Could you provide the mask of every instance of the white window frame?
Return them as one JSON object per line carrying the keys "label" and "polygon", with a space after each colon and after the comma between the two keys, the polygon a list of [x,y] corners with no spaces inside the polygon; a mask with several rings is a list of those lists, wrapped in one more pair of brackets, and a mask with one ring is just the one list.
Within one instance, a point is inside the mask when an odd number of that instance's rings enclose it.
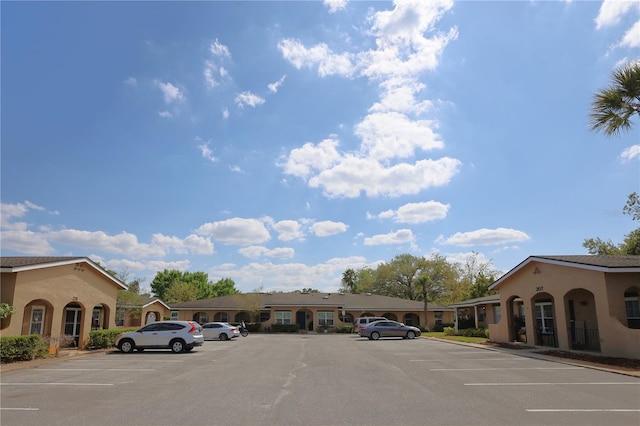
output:
{"label": "white window frame", "polygon": [[633,296],[625,296],[624,300],[625,304],[625,310],[628,320],[640,320],[640,298],[637,294]]}
{"label": "white window frame", "polygon": [[[41,335],[43,334],[45,319],[46,311],[46,307],[43,305],[33,305],[31,311],[31,315],[29,328],[30,334],[37,334]],[[36,312],[42,312],[41,319],[39,322],[34,321]],[[38,327],[37,332],[34,333],[34,325]]]}
{"label": "white window frame", "polygon": [[[64,327],[65,335],[73,337],[77,337],[80,335],[80,331],[82,318],[82,308],[71,307],[67,307],[64,311],[64,322],[65,320]],[[67,322],[67,316],[69,312],[73,312],[73,322]],[[66,329],[70,324],[72,328],[72,334],[66,334]]]}
{"label": "white window frame", "polygon": [[291,324],[291,311],[275,311],[275,324]]}
{"label": "white window frame", "polygon": [[334,312],[332,311],[318,311],[318,326],[321,326],[334,327]]}
{"label": "white window frame", "polygon": [[[553,314],[553,302],[537,302],[535,305],[535,315],[536,321],[541,319],[541,331],[543,334],[548,333],[553,333],[553,329],[555,321]],[[545,309],[546,305],[551,307],[551,312],[549,316],[545,316]],[[545,324],[548,322],[552,323],[550,327]]]}
{"label": "white window frame", "polygon": [[178,320],[179,318],[179,311],[172,311],[171,310],[170,315],[171,320]]}
{"label": "white window frame", "polygon": [[435,311],[434,314],[435,324],[438,325],[442,324],[443,322],[443,311]]}

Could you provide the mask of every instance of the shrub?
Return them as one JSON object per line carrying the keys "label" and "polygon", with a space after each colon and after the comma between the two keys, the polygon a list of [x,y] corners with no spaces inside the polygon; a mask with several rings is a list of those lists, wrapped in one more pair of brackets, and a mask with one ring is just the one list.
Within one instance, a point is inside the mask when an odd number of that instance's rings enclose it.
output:
{"label": "shrub", "polygon": [[135,327],[133,328],[111,329],[97,330],[90,331],[90,335],[89,349],[97,349],[113,347],[115,346],[115,338],[120,334],[125,332],[137,330],[139,328]]}
{"label": "shrub", "polygon": [[298,328],[298,324],[272,324],[271,327],[271,331],[276,332],[286,332],[293,333],[298,332],[299,326]]}
{"label": "shrub", "polygon": [[3,362],[11,362],[29,360],[37,358],[42,358],[48,356],[48,348],[41,335],[33,334],[32,335],[20,336],[14,336],[0,337],[0,360]]}
{"label": "shrub", "polygon": [[444,336],[454,336],[475,337],[489,338],[489,333],[488,329],[480,328],[470,328],[456,331],[453,327],[444,327]]}
{"label": "shrub", "polygon": [[338,325],[335,330],[336,333],[351,333],[355,330],[354,329],[353,325]]}
{"label": "shrub", "polygon": [[443,331],[445,336],[455,336],[456,334],[456,332],[454,328],[452,327],[444,327]]}

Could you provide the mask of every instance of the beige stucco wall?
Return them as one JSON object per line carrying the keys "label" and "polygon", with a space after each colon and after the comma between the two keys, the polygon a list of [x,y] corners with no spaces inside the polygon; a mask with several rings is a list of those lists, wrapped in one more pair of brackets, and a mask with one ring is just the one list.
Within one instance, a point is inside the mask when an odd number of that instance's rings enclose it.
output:
{"label": "beige stucco wall", "polygon": [[554,306],[554,316],[559,350],[570,350],[568,299],[574,300],[575,317],[580,319],[589,327],[597,328],[599,332],[601,355],[631,358],[640,358],[640,330],[627,328],[626,323],[626,312],[624,306],[624,292],[631,287],[640,285],[638,274],[617,274],[600,272],[586,269],[531,261],[500,284],[499,288],[502,310],[502,320],[497,324],[489,325],[491,339],[500,342],[508,342],[510,338],[508,301],[517,296],[523,299],[527,325],[526,332],[528,345],[535,343],[535,300],[542,298],[552,298]]}
{"label": "beige stucco wall", "polygon": [[95,305],[102,305],[106,312],[107,322],[102,328],[115,328],[115,311],[118,285],[93,267],[85,263],[80,263],[32,270],[15,273],[3,273],[1,279],[2,301],[11,304],[17,310],[8,321],[3,322],[2,336],[8,336],[28,334],[31,315],[30,305],[45,305],[45,334],[50,335],[53,341],[60,338],[64,330],[64,307],[71,303],[77,303],[82,308],[79,347],[88,343],[91,326],[91,316]]}
{"label": "beige stucco wall", "polygon": [[[275,323],[275,311],[291,311],[291,319],[292,323],[296,323],[296,313],[303,310],[307,312],[310,317],[308,321],[312,321],[314,330],[318,330],[318,312],[333,311],[334,327],[342,325],[351,325],[351,322],[345,323],[340,321],[341,309],[330,307],[289,306],[287,307],[272,307],[268,310],[270,314],[269,320],[262,323],[261,327],[263,330]],[[406,314],[414,314],[418,316],[421,327],[424,323],[424,315],[423,311],[381,311],[353,310],[346,310],[345,313],[352,316],[354,319],[367,314],[374,316],[382,316],[388,313],[394,314],[399,322],[403,322]],[[191,309],[187,310],[179,310],[178,320],[192,320],[194,315],[198,312],[207,312],[209,322],[214,320],[215,313],[223,312],[227,313],[230,322],[234,322],[237,314],[241,312],[248,312],[245,310],[202,310]],[[454,323],[454,313],[451,311],[443,311],[442,319],[444,323]],[[435,313],[429,310],[429,323],[432,327],[435,323]]]}

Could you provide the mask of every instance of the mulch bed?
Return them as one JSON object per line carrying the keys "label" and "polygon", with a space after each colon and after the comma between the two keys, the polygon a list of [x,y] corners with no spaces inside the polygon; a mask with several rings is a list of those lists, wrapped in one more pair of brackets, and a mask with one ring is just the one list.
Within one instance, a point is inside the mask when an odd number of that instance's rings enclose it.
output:
{"label": "mulch bed", "polygon": [[640,370],[640,359],[631,359],[615,357],[607,357],[587,354],[553,350],[548,350],[546,351],[536,351],[536,353],[552,356],[565,358],[585,361],[594,363],[626,368],[636,370]]}

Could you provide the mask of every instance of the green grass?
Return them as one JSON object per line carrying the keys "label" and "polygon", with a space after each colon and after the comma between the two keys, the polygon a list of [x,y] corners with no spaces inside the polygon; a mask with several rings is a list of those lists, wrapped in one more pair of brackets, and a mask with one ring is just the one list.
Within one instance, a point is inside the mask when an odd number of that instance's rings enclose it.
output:
{"label": "green grass", "polygon": [[427,333],[422,333],[422,336],[431,337],[435,337],[443,339],[448,340],[467,343],[485,343],[488,339],[480,337],[476,337],[454,336],[445,336],[443,332],[429,332]]}

